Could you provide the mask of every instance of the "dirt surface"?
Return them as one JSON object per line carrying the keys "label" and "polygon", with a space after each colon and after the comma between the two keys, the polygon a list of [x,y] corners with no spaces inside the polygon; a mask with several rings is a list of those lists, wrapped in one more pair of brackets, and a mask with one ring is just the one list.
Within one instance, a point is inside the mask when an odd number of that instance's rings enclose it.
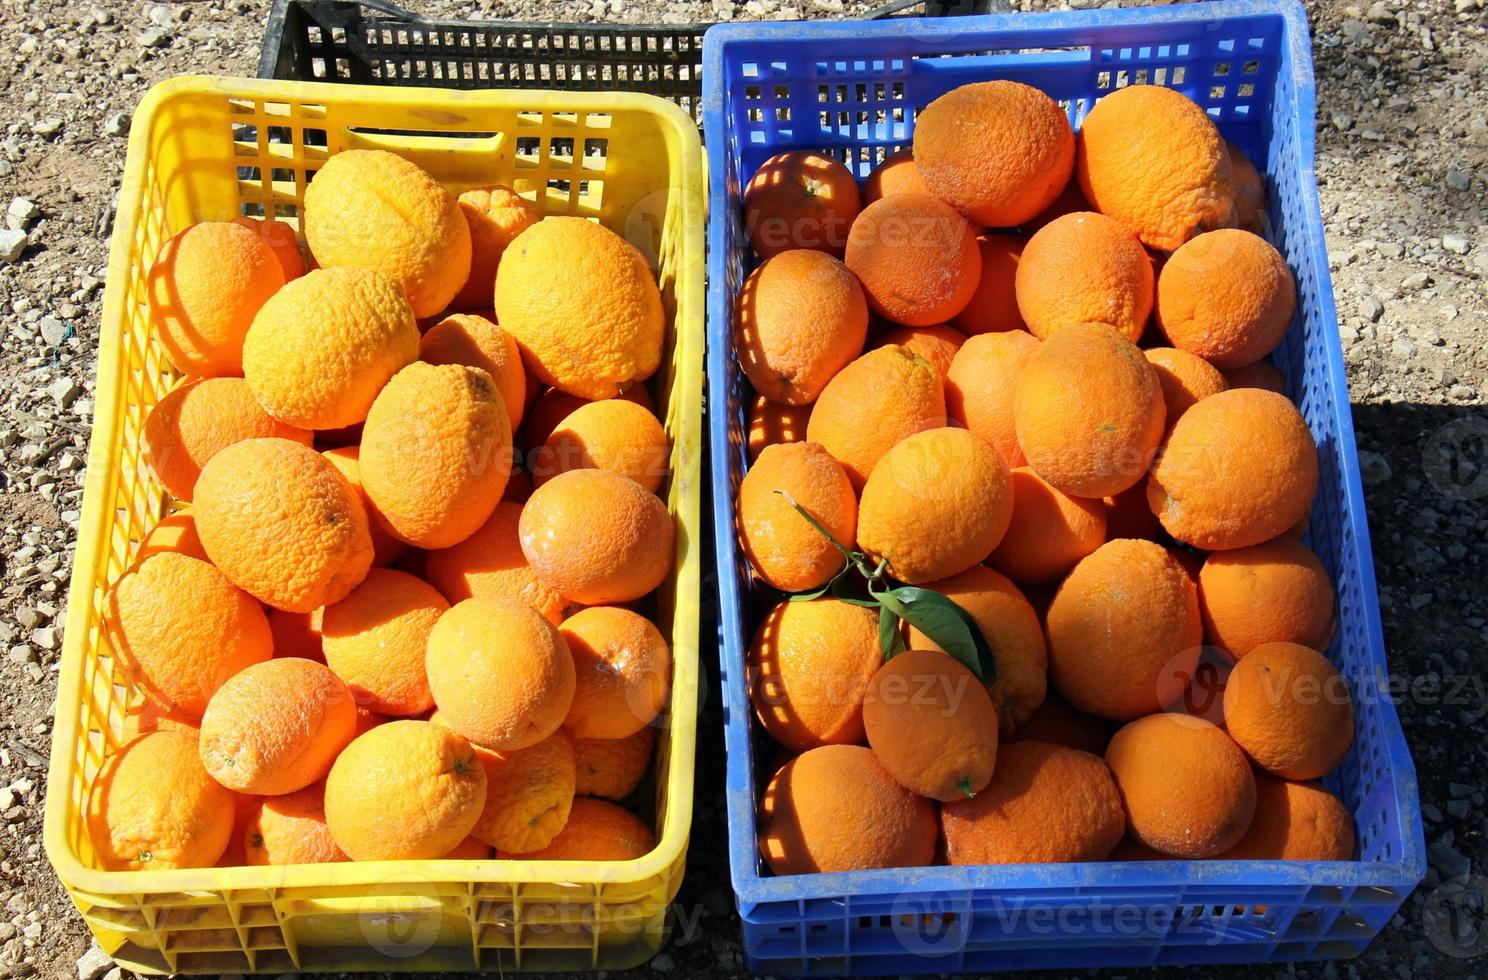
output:
{"label": "dirt surface", "polygon": [[[1362,959],[1350,963],[1201,969],[1214,976],[1473,976],[1483,964],[1422,923],[1423,906],[1442,881],[1479,869],[1487,857],[1484,808],[1488,647],[1488,414],[1483,405],[1488,358],[1488,235],[1484,210],[1488,147],[1484,0],[1387,1],[1356,5],[1310,2],[1319,90],[1317,170],[1351,385],[1391,670],[1404,683],[1399,709],[1417,765],[1431,859],[1429,877]],[[151,84],[181,72],[254,75],[268,3],[237,0],[168,4],[0,0],[0,201],[5,229],[25,233],[0,242],[0,649],[0,976],[100,977],[108,970],[48,867],[40,846],[45,768],[64,611],[90,423],[107,235],[123,165],[128,115]],[[721,725],[714,667],[699,749],[698,800],[680,934],[646,971],[691,976],[737,974],[741,963],[723,842]],[[835,16],[873,6],[832,0],[655,0],[408,2],[416,10],[442,16],[632,22]],[[1467,903],[1461,923],[1476,923],[1478,949],[1488,944],[1487,926]]]}

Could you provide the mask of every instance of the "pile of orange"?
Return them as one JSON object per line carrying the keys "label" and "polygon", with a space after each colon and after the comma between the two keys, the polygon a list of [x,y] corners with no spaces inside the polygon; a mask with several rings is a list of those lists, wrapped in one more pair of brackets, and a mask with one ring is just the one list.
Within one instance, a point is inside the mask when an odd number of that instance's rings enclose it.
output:
{"label": "pile of orange", "polygon": [[250,219],[194,224],[164,244],[148,275],[155,334],[183,379],[148,414],[142,437],[145,460],[178,506],[150,532],[107,596],[106,626],[117,665],[141,699],[88,793],[88,828],[100,865],[115,870],[366,860],[509,857],[594,861],[633,860],[654,848],[652,828],[634,810],[671,692],[673,651],[655,622],[654,594],[673,568],[674,521],[662,497],[671,444],[645,385],[661,363],[666,318],[656,278],[636,247],[595,222],[542,215],[535,203],[500,185],[454,193],[394,153],[356,150],[331,156],[308,186],[303,213],[304,255],[287,225]]}
{"label": "pile of orange", "polygon": [[[920,865],[1184,858],[1351,859],[1355,844],[1350,812],[1319,783],[1350,751],[1354,729],[1349,687],[1324,655],[1334,628],[1334,590],[1322,563],[1301,541],[1318,483],[1317,445],[1268,360],[1294,319],[1297,291],[1284,257],[1263,238],[1265,197],[1259,173],[1198,105],[1173,89],[1134,85],[1102,97],[1074,133],[1065,110],[1032,86],[996,80],[954,88],[920,112],[912,144],[887,157],[861,188],[844,164],[804,149],[771,158],[745,189],[742,217],[760,263],[736,298],[734,348],[755,394],[735,526],[768,608],[748,651],[749,690],[760,726],[781,746],[762,781],[759,851],[778,875]],[[845,567],[842,549],[854,549],[896,582],[942,593],[965,611],[994,655],[996,675],[985,682],[918,628],[881,635],[879,612],[823,590]]]}

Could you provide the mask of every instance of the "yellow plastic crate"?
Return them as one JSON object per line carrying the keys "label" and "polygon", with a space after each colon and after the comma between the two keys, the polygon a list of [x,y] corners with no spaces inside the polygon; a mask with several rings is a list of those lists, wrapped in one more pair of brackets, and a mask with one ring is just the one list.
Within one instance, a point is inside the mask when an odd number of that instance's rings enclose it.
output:
{"label": "yellow plastic crate", "polygon": [[[669,906],[682,880],[692,807],[697,706],[702,356],[704,339],[704,181],[698,132],[682,110],[656,97],[624,93],[465,92],[182,77],[153,88],[135,114],[111,248],[100,341],[96,414],[69,606],[47,793],[44,845],[57,873],[103,948],[131,970],[154,973],[398,970],[613,970],[644,963],[666,940]],[[149,408],[178,380],[148,324],[144,286],[147,269],[165,239],[195,222],[262,213],[297,224],[308,178],[332,154],[348,148],[388,148],[422,166],[456,192],[491,182],[509,184],[549,214],[590,216],[628,238],[654,263],[670,323],[666,355],[651,387],[673,445],[666,502],[678,525],[675,571],[658,595],[658,625],[671,640],[675,663],[670,710],[658,744],[650,814],[659,844],[649,855],[629,862],[425,861],[140,872],[99,870],[83,817],[88,785],[142,699],[126,686],[100,622],[106,590],[130,563],[141,538],[170,505],[142,458],[140,433]]]}

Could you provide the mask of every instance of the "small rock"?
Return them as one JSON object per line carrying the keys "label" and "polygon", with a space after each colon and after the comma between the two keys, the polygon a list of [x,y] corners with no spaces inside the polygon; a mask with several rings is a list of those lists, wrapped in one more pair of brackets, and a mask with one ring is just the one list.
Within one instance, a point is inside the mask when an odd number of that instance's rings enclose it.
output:
{"label": "small rock", "polygon": [[41,625],[43,618],[38,610],[34,606],[24,605],[17,609],[15,616],[16,620],[23,628],[33,629]]}
{"label": "small rock", "polygon": [[654,957],[650,962],[650,967],[655,971],[664,973],[672,971],[675,966],[674,960],[667,953],[661,953]]}
{"label": "small rock", "polygon": [[1401,289],[1404,291],[1412,291],[1421,289],[1428,285],[1431,281],[1429,274],[1422,272],[1417,272],[1406,277],[1401,283]]}
{"label": "small rock", "polygon": [[1358,46],[1367,46],[1370,42],[1370,38],[1368,26],[1359,20],[1349,19],[1342,22],[1341,31],[1346,41],[1351,44]]}
{"label": "small rock", "polygon": [[48,388],[48,392],[54,401],[60,406],[65,408],[71,405],[81,392],[81,388],[77,381],[68,377],[64,377],[57,380]]}
{"label": "small rock", "polygon": [[12,263],[19,259],[28,244],[28,236],[23,230],[8,228],[0,229],[0,261],[7,263]]}
{"label": "small rock", "polygon": [[55,650],[58,645],[57,629],[51,625],[33,631],[30,638],[34,644],[44,650]]}
{"label": "small rock", "polygon": [[1469,874],[1471,870],[1471,860],[1455,848],[1453,835],[1449,832],[1428,846],[1428,857],[1430,865],[1438,870],[1445,880]]}
{"label": "small rock", "polygon": [[48,117],[32,123],[31,128],[32,133],[45,137],[53,136],[61,132],[64,123],[59,117]]}
{"label": "small rock", "polygon": [[7,224],[14,228],[23,228],[41,215],[41,210],[37,204],[29,198],[21,197],[15,197],[7,208],[6,216]]}
{"label": "small rock", "polygon": [[1410,607],[1414,610],[1418,610],[1431,604],[1434,600],[1434,596],[1430,593],[1417,593],[1410,596]]}
{"label": "small rock", "polygon": [[50,347],[59,347],[67,337],[67,326],[54,316],[45,316],[38,322],[38,328],[45,344]]}
{"label": "small rock", "polygon": [[1451,234],[1442,236],[1442,247],[1449,251],[1459,255],[1464,255],[1468,253],[1471,247],[1469,240],[1464,235]]}
{"label": "small rock", "polygon": [[1395,15],[1382,0],[1377,0],[1367,11],[1366,16],[1369,21],[1382,24],[1393,24],[1397,21]]}
{"label": "small rock", "polygon": [[1377,245],[1377,250],[1381,256],[1390,259],[1398,259],[1402,257],[1404,253],[1404,245],[1399,242],[1382,242]]}
{"label": "small rock", "polygon": [[[13,647],[7,652],[7,659],[11,662],[22,666],[33,661],[35,656],[34,652],[30,646],[25,644],[21,644]],[[0,810],[5,809],[0,806]]]}
{"label": "small rock", "polygon": [[1459,314],[1459,310],[1457,306],[1450,304],[1442,306],[1438,311],[1439,315],[1448,320],[1454,320]]}
{"label": "small rock", "polygon": [[0,943],[7,942],[15,937],[19,931],[13,923],[6,921],[0,921]]}
{"label": "small rock", "polygon": [[158,26],[149,28],[139,34],[137,38],[139,45],[144,48],[156,48],[168,45],[172,34],[167,30]]}
{"label": "small rock", "polygon": [[[22,932],[25,937],[32,940],[39,939],[45,931],[43,924],[39,922],[32,922],[25,927]],[[19,809],[23,815],[25,811],[21,808],[17,807],[12,810],[7,812],[7,819],[10,819],[9,813]]]}
{"label": "small rock", "polygon": [[1353,117],[1343,113],[1334,112],[1331,116],[1331,121],[1334,127],[1341,132],[1345,132],[1352,128],[1354,124]]}
{"label": "small rock", "polygon": [[1371,296],[1362,300],[1359,305],[1359,315],[1369,322],[1378,322],[1384,311],[1384,305],[1376,298]]}
{"label": "small rock", "polygon": [[1445,181],[1449,189],[1455,191],[1464,192],[1469,190],[1471,185],[1471,178],[1469,174],[1459,171],[1449,171],[1446,176]]}
{"label": "small rock", "polygon": [[115,965],[111,958],[95,944],[90,947],[77,962],[78,976],[79,980],[97,980],[106,972]]}
{"label": "small rock", "polygon": [[1474,398],[1476,394],[1475,390],[1471,387],[1466,385],[1454,385],[1448,392],[1449,397],[1456,401],[1468,401]]}
{"label": "small rock", "polygon": [[123,112],[117,112],[110,115],[105,122],[105,131],[108,136],[124,136],[129,132],[131,121],[130,116]]}
{"label": "small rock", "polygon": [[1449,782],[1448,788],[1449,796],[1454,799],[1468,799],[1474,794],[1475,790],[1473,786],[1456,782]]}
{"label": "small rock", "polygon": [[1365,486],[1370,488],[1378,486],[1389,480],[1392,475],[1392,470],[1386,458],[1381,454],[1369,451],[1359,451],[1358,456],[1362,480]]}
{"label": "small rock", "polygon": [[1471,812],[1471,804],[1466,800],[1452,800],[1447,803],[1446,807],[1448,814],[1457,819],[1464,819],[1468,817]]}
{"label": "small rock", "polygon": [[1444,818],[1440,809],[1433,804],[1429,803],[1422,803],[1421,810],[1424,819],[1432,823],[1441,823]]}
{"label": "small rock", "polygon": [[170,27],[174,21],[173,13],[169,6],[161,5],[152,5],[149,9],[147,15],[151,23],[160,26]]}

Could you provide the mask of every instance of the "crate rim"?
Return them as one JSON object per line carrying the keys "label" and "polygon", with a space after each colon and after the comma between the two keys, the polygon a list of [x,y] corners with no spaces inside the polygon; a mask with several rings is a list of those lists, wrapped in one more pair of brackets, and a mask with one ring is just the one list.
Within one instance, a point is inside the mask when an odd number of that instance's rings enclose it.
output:
{"label": "crate rim", "polygon": [[[1077,901],[1079,889],[1098,887],[1190,887],[1209,891],[1192,897],[1195,904],[1209,901],[1215,888],[1243,889],[1257,887],[1415,888],[1425,875],[1426,861],[1417,776],[1392,702],[1384,698],[1381,711],[1398,738],[1387,739],[1401,813],[1401,855],[1387,862],[1194,861],[1120,862],[933,867],[776,876],[759,872],[757,845],[731,828],[754,828],[756,803],[736,791],[727,791],[730,870],[741,914],[755,904],[841,899],[849,909],[854,895],[879,895],[932,889],[960,893],[1006,888],[1014,880],[1032,900],[1044,891]],[[1050,31],[1116,28],[1154,23],[1183,24],[1252,16],[1283,17],[1292,56],[1292,80],[1301,89],[1315,86],[1310,33],[1302,0],[1213,0],[1167,6],[981,15],[950,19],[728,23],[710,27],[704,38],[702,116],[709,155],[709,323],[726,321],[723,263],[723,227],[718,217],[728,211],[726,153],[728,121],[723,113],[725,47],[733,42],[851,42],[881,38],[914,41],[943,41],[984,31],[1036,39]],[[1365,597],[1365,651],[1377,677],[1387,670],[1367,517],[1356,528],[1354,548],[1362,554],[1360,588]],[[1343,492],[1353,514],[1366,515],[1352,417],[1347,400],[1329,407],[1345,469]],[[1315,175],[1315,104],[1301,99],[1295,108],[1305,164],[1301,189],[1310,213],[1321,215]],[[716,489],[729,486],[729,456],[714,443],[712,454],[714,529],[734,527],[733,501]],[[709,349],[710,406],[721,412],[724,372],[733,369],[728,350]],[[1319,310],[1337,345],[1337,311],[1327,262],[1320,266]],[[743,750],[730,744],[726,756],[728,783],[747,786],[754,782]],[[719,641],[722,650],[728,634],[746,636],[737,603],[720,602]],[[1336,391],[1350,391],[1341,357],[1327,368]],[[1306,247],[1322,253],[1321,221],[1307,224]],[[714,541],[720,568],[730,556],[730,540],[720,533]],[[755,725],[746,702],[731,708],[744,713],[747,732]],[[873,56],[853,56],[847,48],[837,61],[873,61]],[[743,691],[743,678],[729,678],[729,687]]]}
{"label": "crate rim", "polygon": [[[319,865],[217,867],[150,871],[110,871],[86,867],[68,843],[66,826],[67,784],[75,768],[73,749],[82,734],[75,714],[54,712],[44,806],[43,847],[57,877],[67,889],[94,896],[243,891],[325,887],[329,868],[334,868],[335,886],[374,887],[391,883],[448,884],[574,885],[597,890],[664,876],[675,862],[685,857],[694,807],[698,669],[686,675],[674,670],[670,717],[676,720],[661,731],[683,730],[669,764],[692,773],[675,799],[668,788],[667,815],[655,847],[646,855],[624,862],[441,859],[355,862]],[[660,117],[682,142],[681,166],[674,182],[684,208],[696,210],[698,221],[682,222],[681,235],[698,240],[704,204],[688,188],[702,185],[689,179],[702,167],[700,135],[692,119],[671,101],[643,93],[508,89],[451,90],[183,74],[154,85],[135,108],[115,214],[134,214],[144,193],[149,119],[164,105],[177,98],[209,93],[232,98],[305,101],[365,98],[393,104],[423,104],[436,92],[441,100],[491,107],[541,96],[550,112],[644,111]],[[58,692],[81,688],[89,582],[74,574],[68,587],[68,607]],[[122,320],[122,291],[107,288],[100,330],[96,406],[120,402],[124,396],[115,380],[121,332],[110,328]],[[96,501],[102,493],[112,427],[98,425],[96,408],[83,499]],[[74,569],[101,547],[109,514],[96,505],[84,507],[73,562]],[[129,265],[130,241],[116,228],[111,237],[107,268],[108,281],[118,281]],[[696,316],[705,297],[679,275],[678,321],[690,306]],[[677,567],[678,582],[699,580],[701,552],[695,545]],[[697,634],[696,604],[677,603],[674,615],[686,617]],[[685,492],[677,510],[700,510]],[[695,473],[677,472],[673,479],[697,478]],[[700,660],[700,635],[692,655]],[[701,470],[700,457],[690,469]],[[702,456],[701,439],[694,455]]]}

